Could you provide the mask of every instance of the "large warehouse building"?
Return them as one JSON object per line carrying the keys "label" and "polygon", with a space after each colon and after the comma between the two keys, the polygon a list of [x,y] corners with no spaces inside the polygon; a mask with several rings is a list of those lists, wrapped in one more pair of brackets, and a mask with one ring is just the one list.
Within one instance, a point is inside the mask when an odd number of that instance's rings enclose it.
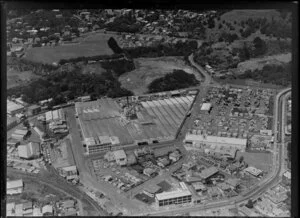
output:
{"label": "large warehouse building", "polygon": [[7,114],[12,117],[16,115],[18,113],[22,112],[24,110],[24,106],[16,103],[12,101],[7,100]]}
{"label": "large warehouse building", "polygon": [[191,203],[192,199],[192,195],[190,191],[188,190],[178,190],[180,191],[165,192],[157,194],[156,195],[156,200],[157,204],[159,207],[171,205],[176,204],[182,204]]}
{"label": "large warehouse building", "polygon": [[188,132],[186,135],[184,140],[185,146],[188,150],[195,149],[199,146],[198,145],[202,143],[208,145],[213,145],[217,146],[230,148],[239,150],[243,152],[245,151],[247,144],[247,139],[233,138],[227,137],[211,136],[199,134],[195,134]]}
{"label": "large warehouse building", "polygon": [[156,143],[163,141],[167,141],[175,139],[177,132],[193,102],[195,96],[186,96],[184,97],[178,97],[159,100],[144,101],[140,102],[140,107],[136,114],[137,114],[137,118],[133,120],[127,119],[122,113],[122,109],[118,103],[115,100],[107,98],[89,102],[76,102],[75,107],[78,120],[87,149],[88,154],[116,149],[121,147],[124,145],[140,145]]}

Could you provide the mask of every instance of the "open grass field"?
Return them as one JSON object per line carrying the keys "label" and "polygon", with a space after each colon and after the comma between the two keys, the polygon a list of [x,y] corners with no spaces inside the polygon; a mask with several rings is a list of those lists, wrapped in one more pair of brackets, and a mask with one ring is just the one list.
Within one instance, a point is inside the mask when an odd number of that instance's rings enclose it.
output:
{"label": "open grass field", "polygon": [[236,157],[236,158],[238,161],[240,157],[243,156],[246,163],[248,163],[249,166],[253,166],[261,170],[268,172],[270,172],[270,171],[272,164],[272,154],[270,153],[251,152],[242,152],[238,151]]}
{"label": "open grass field", "polygon": [[253,58],[249,60],[239,63],[237,67],[237,71],[240,72],[245,72],[246,70],[250,70],[252,71],[256,69],[261,69],[267,64],[275,64],[286,63],[290,62],[292,58],[291,53],[285,53],[287,54],[282,54],[270,56],[268,56],[261,58]]}
{"label": "open grass field", "polygon": [[40,76],[33,74],[32,71],[26,71],[20,72],[16,70],[9,68],[7,70],[7,89],[15,87],[21,85],[25,84],[32,81],[34,79],[36,79],[40,77]]}
{"label": "open grass field", "polygon": [[186,65],[185,65],[184,61],[182,57],[159,57],[157,58],[138,58],[134,60],[136,68],[135,70],[126,73],[120,76],[119,79],[123,87],[134,92],[135,95],[140,95],[145,93],[148,91],[147,86],[154,80],[158,78],[162,77],[168,73],[172,73],[174,69],[181,69],[188,73],[194,74],[199,81],[201,80],[201,75],[196,71],[192,68]]}
{"label": "open grass field", "polygon": [[80,43],[62,45],[54,47],[37,47],[29,49],[25,52],[24,58],[31,61],[52,64],[53,62],[57,62],[62,59],[67,59],[79,57],[84,56],[107,55],[113,54],[113,51],[109,47],[107,43],[108,39],[113,35],[100,33],[95,33],[91,35],[88,35],[79,42]]}

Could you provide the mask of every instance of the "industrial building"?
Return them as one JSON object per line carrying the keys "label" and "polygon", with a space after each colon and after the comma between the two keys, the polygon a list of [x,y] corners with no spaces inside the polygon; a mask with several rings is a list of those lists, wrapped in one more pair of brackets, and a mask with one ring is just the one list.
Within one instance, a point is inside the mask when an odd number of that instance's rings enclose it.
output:
{"label": "industrial building", "polygon": [[123,151],[125,150],[118,150],[113,152],[115,157],[116,163],[121,166],[123,166],[127,164],[127,157],[125,152]]}
{"label": "industrial building", "polygon": [[17,129],[12,133],[11,138],[12,138],[20,141],[25,139],[27,136],[29,132],[28,130],[18,129]]}
{"label": "industrial building", "polygon": [[154,184],[151,184],[147,185],[147,186],[143,188],[143,192],[147,195],[151,197],[152,197],[156,196],[154,195],[160,192],[162,188],[159,186]]}
{"label": "industrial building", "polygon": [[177,191],[165,192],[156,194],[155,199],[156,197],[156,202],[159,207],[166,206],[174,204],[179,205],[177,204],[182,204],[191,203],[192,199],[192,195],[190,191],[188,190],[179,190]]}
{"label": "industrial building", "polygon": [[39,143],[33,142],[31,142],[25,145],[19,145],[18,148],[18,154],[20,158],[28,159],[37,158],[40,156],[40,147]]}
{"label": "industrial building", "polygon": [[57,121],[61,121],[65,122],[65,117],[64,113],[62,109],[58,109],[58,110],[49,111],[45,113],[46,120],[47,124],[48,122]]}
{"label": "industrial building", "polygon": [[201,178],[205,180],[209,178],[218,173],[218,169],[217,168],[212,166],[212,167],[207,168],[201,171],[201,173],[199,175]]}
{"label": "industrial building", "polygon": [[78,178],[78,174],[77,167],[74,165],[70,166],[68,166],[60,168],[60,175],[64,177],[68,180],[70,180]]}
{"label": "industrial building", "polygon": [[252,175],[257,177],[261,175],[262,173],[262,171],[254,167],[250,166],[245,169],[243,170],[246,172],[247,172]]}
{"label": "industrial building", "polygon": [[247,139],[234,138],[215,136],[211,136],[203,134],[196,134],[189,132],[188,132],[185,137],[184,141],[186,150],[197,149],[197,147],[202,143],[208,145],[214,145],[222,147],[230,148],[239,150],[242,152],[244,152],[246,148],[247,144]]}
{"label": "industrial building", "polygon": [[21,179],[17,180],[7,181],[7,193],[8,195],[19,194],[23,192],[23,181],[24,180]]}
{"label": "industrial building", "polygon": [[43,106],[53,101],[53,98],[50,98],[45,100],[39,101],[39,104]]}
{"label": "industrial building", "polygon": [[203,103],[201,107],[200,112],[203,113],[207,114],[210,113],[210,112],[212,108],[212,104],[210,103]]}
{"label": "industrial building", "polygon": [[11,117],[7,116],[7,130],[9,130],[14,127],[18,124],[18,119],[15,117]]}
{"label": "industrial building", "polygon": [[76,102],[75,107],[78,120],[84,140],[83,143],[86,144],[88,154],[107,151],[115,149],[125,145],[142,145],[156,143],[175,139],[178,129],[182,123],[186,115],[186,113],[190,108],[195,96],[187,96],[183,97],[168,98],[161,100],[155,100],[139,102],[139,106],[136,110],[136,118],[130,119],[124,113],[131,109],[123,109],[115,100],[108,98],[87,102]]}
{"label": "industrial building", "polygon": [[78,100],[82,102],[86,102],[91,100],[91,98],[88,94],[88,96],[84,96],[78,97]]}
{"label": "industrial building", "polygon": [[12,116],[14,116],[18,113],[20,113],[24,110],[24,106],[19,104],[16,104],[15,102],[7,100],[7,112],[8,116],[14,117]]}
{"label": "industrial building", "polygon": [[41,113],[41,107],[38,105],[32,105],[28,107],[27,111],[29,116],[32,116],[38,114],[40,111]]}

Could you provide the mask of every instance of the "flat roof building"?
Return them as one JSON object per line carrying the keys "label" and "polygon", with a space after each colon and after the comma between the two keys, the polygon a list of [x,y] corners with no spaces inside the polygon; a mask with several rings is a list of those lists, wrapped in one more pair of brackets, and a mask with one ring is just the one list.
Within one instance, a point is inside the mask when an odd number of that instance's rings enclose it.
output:
{"label": "flat roof building", "polygon": [[127,164],[127,158],[126,154],[124,150],[118,150],[113,152],[115,157],[116,163],[121,166],[123,166]]}
{"label": "flat roof building", "polygon": [[8,130],[14,127],[18,124],[18,119],[15,117],[11,117],[7,116],[7,130]]}
{"label": "flat roof building", "polygon": [[39,143],[35,142],[31,142],[25,145],[19,145],[18,148],[18,154],[20,158],[29,159],[34,158],[38,158],[40,155],[40,147]]}
{"label": "flat roof building", "polygon": [[244,168],[245,172],[247,172],[252,175],[257,177],[262,174],[262,171],[254,167],[251,166],[247,167],[245,170]]}
{"label": "flat roof building", "polygon": [[201,178],[206,179],[207,179],[219,172],[217,168],[212,166],[212,167],[207,168],[202,171],[201,172],[199,175]]}
{"label": "flat roof building", "polygon": [[15,102],[7,100],[7,114],[10,116],[15,116],[15,114],[22,112],[24,110],[24,106],[19,104],[16,104]]}
{"label": "flat roof building", "polygon": [[19,194],[23,192],[23,180],[21,179],[17,180],[15,180],[7,181],[7,193],[8,195]]}
{"label": "flat roof building", "polygon": [[46,205],[42,207],[42,214],[44,215],[49,214],[50,215],[51,214],[52,216],[53,212],[53,206],[51,205]]}
{"label": "flat roof building", "polygon": [[65,121],[65,116],[62,109],[58,109],[58,110],[49,111],[45,113],[46,121],[47,122],[56,121],[60,120]]}
{"label": "flat roof building", "polygon": [[159,186],[154,184],[151,184],[147,185],[147,186],[143,188],[144,192],[146,192],[146,194],[152,196],[150,197],[154,197],[154,195],[160,192],[162,188]]}
{"label": "flat roof building", "polygon": [[159,207],[164,206],[166,206],[174,204],[183,204],[190,203],[192,200],[192,195],[190,191],[188,190],[178,190],[180,191],[165,192],[157,194],[156,193],[155,199],[156,197],[156,201]]}
{"label": "flat roof building", "polygon": [[121,146],[126,145],[138,145],[149,144],[172,140],[175,138],[178,128],[182,123],[186,113],[189,110],[194,98],[193,96],[187,96],[185,97],[177,97],[160,100],[146,101],[141,101],[141,106],[138,114],[138,118],[134,122],[126,118],[124,110],[116,100],[108,98],[98,99],[97,101],[81,102],[76,102],[75,107],[78,120],[84,141],[90,140],[90,138],[94,138],[95,144],[90,143],[87,149],[87,154],[106,151],[114,149],[114,142],[105,146],[100,146],[98,136],[114,136],[118,138],[117,144]]}
{"label": "flat roof building", "polygon": [[184,140],[185,146],[187,150],[190,150],[196,148],[198,143],[203,143],[207,145],[212,145],[223,146],[229,148],[235,148],[243,152],[246,148],[247,144],[247,139],[233,138],[228,137],[212,136],[199,134],[191,133],[187,133]]}
{"label": "flat roof building", "polygon": [[41,110],[41,107],[38,105],[32,105],[28,107],[27,112],[28,110],[28,115],[30,115],[30,116],[38,114]]}
{"label": "flat roof building", "polygon": [[210,111],[212,107],[212,104],[210,103],[203,103],[200,110],[203,111]]}

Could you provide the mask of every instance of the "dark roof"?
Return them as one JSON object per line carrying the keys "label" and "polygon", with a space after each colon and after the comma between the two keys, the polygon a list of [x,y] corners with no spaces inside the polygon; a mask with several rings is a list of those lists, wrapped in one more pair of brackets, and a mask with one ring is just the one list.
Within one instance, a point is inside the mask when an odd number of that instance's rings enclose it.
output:
{"label": "dark roof", "polygon": [[159,186],[154,184],[154,185],[151,184],[149,185],[145,187],[144,186],[144,190],[148,192],[153,194],[159,192],[162,188]]}
{"label": "dark roof", "polygon": [[33,109],[41,108],[40,107],[39,105],[38,105],[32,105],[27,108],[32,110]]}

